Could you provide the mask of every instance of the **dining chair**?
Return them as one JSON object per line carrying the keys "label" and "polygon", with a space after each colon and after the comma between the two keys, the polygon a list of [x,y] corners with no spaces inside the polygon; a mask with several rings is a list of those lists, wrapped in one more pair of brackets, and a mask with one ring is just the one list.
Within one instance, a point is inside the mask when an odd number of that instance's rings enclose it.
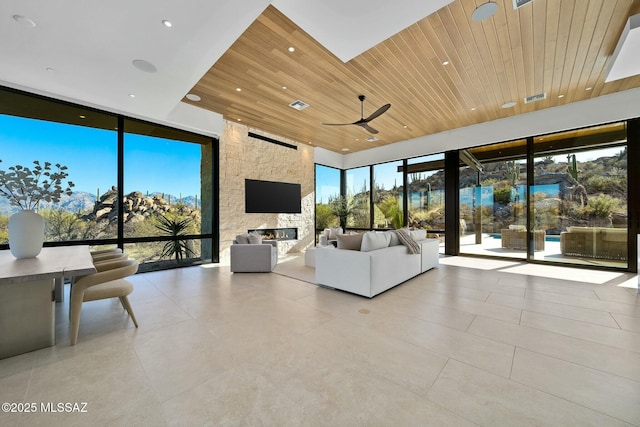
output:
{"label": "dining chair", "polygon": [[81,312],[83,303],[102,299],[119,298],[120,302],[131,318],[136,328],[138,324],[131,306],[128,299],[128,295],[133,291],[133,284],[124,278],[131,276],[136,273],[138,269],[138,261],[131,259],[119,259],[111,262],[108,266],[96,266],[97,272],[80,278],[73,285],[71,289],[70,306],[70,344],[75,345],[77,341]]}
{"label": "dining chair", "polygon": [[107,259],[116,258],[120,256],[124,252],[120,248],[116,247],[116,248],[107,249],[103,250],[91,251],[91,257],[94,262],[98,261],[102,261]]}

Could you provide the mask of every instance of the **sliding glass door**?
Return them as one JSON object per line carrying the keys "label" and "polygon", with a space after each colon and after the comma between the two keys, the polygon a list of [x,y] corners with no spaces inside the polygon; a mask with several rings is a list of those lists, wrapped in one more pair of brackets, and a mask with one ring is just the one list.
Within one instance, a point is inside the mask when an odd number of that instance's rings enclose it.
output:
{"label": "sliding glass door", "polygon": [[530,189],[532,220],[536,228],[545,232],[544,249],[533,253],[533,258],[537,260],[573,264],[626,268],[628,260],[627,251],[628,231],[628,203],[626,130],[623,122],[579,131],[564,132],[534,138],[534,171],[533,184]]}
{"label": "sliding glass door", "polygon": [[505,143],[465,150],[461,155],[462,164],[460,168],[460,254],[486,255],[525,259],[527,255],[526,183],[527,175],[526,152],[526,140],[518,140]]}

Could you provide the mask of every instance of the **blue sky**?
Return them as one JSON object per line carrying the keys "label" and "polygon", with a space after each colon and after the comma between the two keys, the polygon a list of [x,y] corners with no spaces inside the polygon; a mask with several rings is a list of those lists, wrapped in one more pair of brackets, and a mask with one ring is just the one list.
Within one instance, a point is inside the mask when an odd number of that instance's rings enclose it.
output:
{"label": "blue sky", "polygon": [[[99,187],[101,195],[117,182],[117,131],[113,131],[0,115],[0,169],[4,170],[17,164],[31,167],[34,160],[47,161],[53,164],[59,163],[68,167],[69,179],[75,183],[74,191],[85,191],[95,194]],[[125,192],[140,191],[144,193],[163,192],[177,196],[192,196],[200,194],[200,148],[198,144],[177,142],[164,139],[130,134],[125,136]]]}

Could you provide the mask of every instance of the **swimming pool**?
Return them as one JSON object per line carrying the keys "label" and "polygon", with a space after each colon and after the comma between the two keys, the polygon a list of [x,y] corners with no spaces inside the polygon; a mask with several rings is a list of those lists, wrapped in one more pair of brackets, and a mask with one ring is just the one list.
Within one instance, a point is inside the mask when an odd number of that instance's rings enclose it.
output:
{"label": "swimming pool", "polygon": [[[546,235],[545,237],[545,241],[550,242],[560,242],[560,236],[558,235]],[[493,234],[492,233],[491,238],[501,240],[501,235],[499,234]]]}

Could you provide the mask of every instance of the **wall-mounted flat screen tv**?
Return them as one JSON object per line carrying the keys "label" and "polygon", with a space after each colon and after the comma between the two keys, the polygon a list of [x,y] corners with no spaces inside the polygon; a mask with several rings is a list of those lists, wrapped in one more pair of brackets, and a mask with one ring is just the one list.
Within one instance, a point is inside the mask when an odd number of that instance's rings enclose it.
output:
{"label": "wall-mounted flat screen tv", "polygon": [[245,209],[246,213],[301,213],[301,184],[268,181],[245,179]]}

